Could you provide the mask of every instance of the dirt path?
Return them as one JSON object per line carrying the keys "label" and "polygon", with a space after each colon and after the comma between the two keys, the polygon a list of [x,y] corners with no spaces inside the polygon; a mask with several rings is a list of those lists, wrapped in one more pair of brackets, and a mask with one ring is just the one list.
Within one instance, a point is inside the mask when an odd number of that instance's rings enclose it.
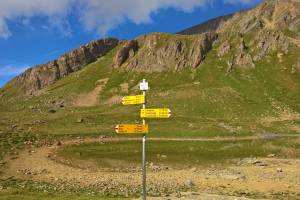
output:
{"label": "dirt path", "polygon": [[[193,141],[203,142],[216,141],[245,141],[269,139],[284,138],[296,138],[300,137],[300,135],[298,134],[280,135],[282,134],[263,134],[259,135],[250,136],[238,137],[231,136],[227,137],[208,137],[186,138],[176,138],[166,137],[168,138],[160,137],[148,137],[148,140],[153,141],[176,141],[180,142]],[[92,137],[88,137],[75,139],[64,141],[63,140],[63,144],[68,145],[82,143],[88,143],[107,142],[111,142],[132,141],[140,141],[142,137],[111,137],[101,136],[101,134],[98,138]]]}
{"label": "dirt path", "polygon": [[[287,193],[300,195],[300,159],[259,158],[258,159],[246,158],[239,163],[222,169],[218,168],[200,169],[202,168],[181,169],[161,168],[157,169],[149,168],[147,176],[148,186],[153,189],[153,194],[160,189],[171,188],[171,192],[177,191],[181,188],[191,188],[202,193],[215,193],[230,194],[239,192],[242,194],[251,193],[265,194],[270,195],[276,192],[283,194]],[[140,169],[132,169],[116,171],[110,171],[106,169],[82,168],[72,166],[72,163],[64,162],[58,162],[52,157],[58,149],[66,145],[82,143],[99,142],[118,141],[141,140],[138,138],[87,138],[84,139],[64,141],[62,146],[55,145],[36,148],[21,152],[17,158],[12,160],[8,158],[4,173],[4,177],[13,177],[24,180],[32,180],[57,184],[66,183],[74,185],[75,184],[86,187],[95,186],[107,190],[114,188],[132,189],[139,190],[141,180]],[[229,138],[202,138],[194,139],[188,138],[184,139],[174,138],[151,138],[151,140],[186,141],[209,141],[216,140],[220,141],[231,140],[250,140],[254,137],[234,138]],[[196,197],[190,199],[197,199]]]}
{"label": "dirt path", "polygon": [[97,85],[94,90],[88,93],[79,95],[77,99],[75,100],[74,105],[80,107],[89,107],[97,105],[98,99],[99,96],[101,92],[107,83],[109,79],[107,78],[103,79],[101,79],[97,81]]}

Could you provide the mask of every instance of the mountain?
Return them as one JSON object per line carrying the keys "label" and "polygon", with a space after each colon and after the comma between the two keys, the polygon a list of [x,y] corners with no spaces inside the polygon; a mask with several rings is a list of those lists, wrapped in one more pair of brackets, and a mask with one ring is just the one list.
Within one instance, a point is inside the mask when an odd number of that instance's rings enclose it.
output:
{"label": "mountain", "polygon": [[186,29],[179,32],[178,33],[178,34],[187,35],[199,34],[207,32],[214,32],[218,30],[222,25],[232,18],[234,14],[230,14],[228,15],[222,16],[212,19],[208,21],[194,26]]}
{"label": "mountain", "polygon": [[8,85],[12,85],[12,87],[18,88],[19,92],[27,94],[31,94],[52,84],[56,81],[66,76],[71,73],[82,69],[86,65],[96,61],[99,58],[103,56],[114,48],[119,44],[119,39],[108,38],[110,39],[101,39],[93,41],[86,45],[81,46],[81,47],[63,55],[56,60],[49,62],[45,64],[39,65],[29,69],[25,72],[11,81]]}
{"label": "mountain", "polygon": [[0,110],[5,117],[0,124],[0,129],[9,132],[19,131],[13,125],[17,122],[19,128],[32,134],[43,135],[72,135],[105,133],[112,134],[111,127],[122,122],[134,122],[139,118],[135,107],[125,107],[121,105],[121,96],[139,93],[138,82],[145,77],[149,82],[151,88],[147,96],[149,106],[170,107],[174,113],[173,119],[159,123],[154,120],[152,124],[154,128],[152,133],[164,136],[172,135],[177,136],[187,135],[191,136],[249,135],[261,133],[300,133],[300,2],[293,0],[267,0],[253,9],[216,19],[210,22],[177,34],[155,33],[144,35],[129,41],[114,39],[105,39],[94,41],[51,62],[31,68],[11,81],[0,90]]}

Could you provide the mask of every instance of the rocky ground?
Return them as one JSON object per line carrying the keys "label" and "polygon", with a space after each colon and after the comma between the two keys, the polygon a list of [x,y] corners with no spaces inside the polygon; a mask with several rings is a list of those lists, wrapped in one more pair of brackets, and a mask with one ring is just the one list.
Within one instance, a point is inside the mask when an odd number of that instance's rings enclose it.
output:
{"label": "rocky ground", "polygon": [[[244,199],[229,196],[240,196],[256,198],[275,198],[279,197],[283,198],[287,197],[293,199],[300,198],[300,159],[287,159],[277,158],[275,154],[271,154],[266,158],[246,158],[235,161],[235,164],[224,168],[214,166],[203,168],[199,166],[191,166],[190,168],[174,169],[169,166],[158,166],[148,163],[147,183],[150,196],[156,196],[165,197],[162,199]],[[2,164],[5,169],[1,179],[5,180],[13,177],[19,180],[28,180],[39,183],[50,183],[53,190],[67,190],[71,188],[74,190],[81,188],[93,188],[104,193],[110,192],[114,195],[129,196],[139,194],[140,189],[141,175],[140,169],[136,168],[120,169],[113,170],[104,168],[100,169],[94,167],[93,162],[89,163],[79,164],[56,156],[56,151],[65,145],[88,142],[99,142],[113,140],[110,138],[102,138],[83,140],[79,138],[78,140],[65,141],[54,145],[49,145],[36,148],[32,147],[22,152],[17,156],[7,158]],[[188,193],[183,193],[186,191],[191,191]],[[220,196],[209,194],[219,194]]]}

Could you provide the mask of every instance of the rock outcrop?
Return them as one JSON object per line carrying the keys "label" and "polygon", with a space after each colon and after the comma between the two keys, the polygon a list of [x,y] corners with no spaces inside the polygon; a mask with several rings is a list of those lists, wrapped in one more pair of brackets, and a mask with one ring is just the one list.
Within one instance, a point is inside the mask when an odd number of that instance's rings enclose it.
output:
{"label": "rock outcrop", "polygon": [[46,64],[39,65],[29,69],[22,74],[18,76],[7,84],[19,89],[26,94],[33,94],[37,91],[46,87],[54,83],[54,82],[71,73],[82,69],[86,65],[95,61],[99,58],[103,56],[119,44],[119,40],[111,38],[107,39],[96,40],[91,42],[60,57],[56,60],[50,62]]}
{"label": "rock outcrop", "polygon": [[186,68],[197,68],[204,59],[209,50],[211,49],[214,42],[218,37],[218,35],[214,33],[208,33],[192,36],[186,36],[172,35],[160,33],[155,33],[143,36],[134,41],[128,42],[118,49],[114,59],[114,68],[144,72],[159,72],[167,70],[180,70]]}
{"label": "rock outcrop", "polygon": [[117,52],[114,58],[114,62],[116,66],[120,66],[128,59],[133,57],[136,53],[139,47],[138,42],[134,40],[130,40],[132,41],[126,41]]}
{"label": "rock outcrop", "polygon": [[235,31],[244,34],[254,31],[258,31],[262,29],[273,30],[289,31],[293,32],[298,35],[300,35],[300,29],[299,25],[300,21],[299,15],[300,7],[300,2],[297,0],[266,0],[261,4],[259,4],[256,8],[243,12],[238,13],[224,23],[224,25],[216,31],[219,32]]}
{"label": "rock outcrop", "polygon": [[272,51],[276,51],[277,50],[285,53],[286,55],[288,52],[288,48],[289,50],[290,43],[288,39],[281,31],[273,30],[265,30],[267,31],[263,31],[259,32],[254,41],[257,41],[254,43],[257,43],[256,48],[254,45],[253,48],[255,53],[253,58],[255,62],[256,61],[260,60],[266,56],[266,55]]}
{"label": "rock outcrop", "polygon": [[[220,42],[217,51],[218,57],[228,63],[228,67],[229,71],[236,67],[247,69],[255,68],[255,63],[266,58],[266,56],[273,52],[278,52],[281,54],[288,54],[290,48],[293,44],[290,42],[292,36],[294,41],[298,41],[300,36],[300,26],[296,26],[300,24],[300,2],[292,0],[267,0],[254,9],[235,14],[233,17],[224,22],[222,27],[216,31],[220,35],[219,40]],[[231,62],[227,62],[229,58]]]}

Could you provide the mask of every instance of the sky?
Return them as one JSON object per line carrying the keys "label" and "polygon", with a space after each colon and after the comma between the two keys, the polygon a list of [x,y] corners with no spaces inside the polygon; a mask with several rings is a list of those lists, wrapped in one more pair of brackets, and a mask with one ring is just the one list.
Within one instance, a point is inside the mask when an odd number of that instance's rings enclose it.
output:
{"label": "sky", "polygon": [[213,18],[246,9],[252,8],[263,0],[0,0],[0,87],[14,77],[23,72],[28,68],[40,64],[45,63],[58,57],[62,54],[98,38],[115,37],[122,39],[132,39],[142,34],[153,32],[163,32],[174,33]]}

